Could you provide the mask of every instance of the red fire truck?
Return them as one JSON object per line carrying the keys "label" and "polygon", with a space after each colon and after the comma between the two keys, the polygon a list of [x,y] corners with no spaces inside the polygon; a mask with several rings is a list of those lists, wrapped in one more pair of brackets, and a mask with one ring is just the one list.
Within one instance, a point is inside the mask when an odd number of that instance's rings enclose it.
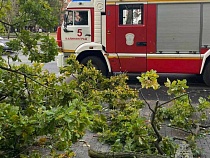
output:
{"label": "red fire truck", "polygon": [[57,43],[61,50],[59,54],[57,63],[59,67],[65,66],[65,61],[68,56],[73,53],[77,56],[77,60],[84,65],[91,59],[93,65],[105,75],[116,72],[137,73],[145,72],[148,70],[153,69],[160,73],[171,73],[198,74],[202,75],[205,83],[210,87],[210,0],[123,0],[91,0],[79,1],[73,0],[68,5],[64,17],[64,21],[61,27],[58,27],[57,34]]}

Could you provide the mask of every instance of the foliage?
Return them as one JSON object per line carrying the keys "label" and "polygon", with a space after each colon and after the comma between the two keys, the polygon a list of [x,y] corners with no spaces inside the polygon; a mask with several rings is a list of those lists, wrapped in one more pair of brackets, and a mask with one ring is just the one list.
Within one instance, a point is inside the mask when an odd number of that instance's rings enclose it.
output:
{"label": "foliage", "polygon": [[[6,18],[4,17],[6,17],[9,10],[11,10],[11,1],[7,0],[9,1],[5,1],[1,0],[0,3],[0,19],[5,19],[6,21]],[[2,32],[6,29],[3,27],[5,27],[4,23],[0,23],[0,32]]]}
{"label": "foliage", "polygon": [[60,18],[62,11],[61,9],[63,6],[64,1],[58,0],[47,0],[49,4],[52,9],[53,15],[55,15],[57,19],[58,23],[57,25],[59,25],[59,23],[61,19],[61,16]]}
{"label": "foliage", "polygon": [[30,0],[20,0],[19,16],[18,17],[15,22],[15,26],[19,27],[23,27],[22,28],[28,25],[30,26],[30,25],[34,26],[37,25],[42,28],[49,29],[55,26],[57,22],[56,18],[55,16],[57,15],[52,14],[53,12],[52,8],[49,5],[49,3],[43,0],[36,1]]}
{"label": "foliage", "polygon": [[[163,103],[158,105],[157,107],[158,109],[156,115],[156,125],[159,129],[160,125],[164,120],[165,119],[169,119],[168,122],[169,120],[168,126],[172,128],[175,128],[181,131],[185,131],[188,134],[185,140],[190,146],[194,154],[198,154],[199,151],[196,146],[196,138],[198,138],[206,132],[204,129],[204,131],[200,131],[200,127],[201,128],[206,126],[202,126],[202,122],[206,120],[208,118],[207,113],[207,112],[210,108],[210,103],[207,99],[200,97],[198,101],[199,101],[199,105],[193,105],[190,98],[190,93],[197,93],[197,91],[195,91],[187,92],[187,82],[185,79],[181,81],[182,80],[178,80],[171,82],[168,78],[166,83],[165,81],[165,87],[167,87],[168,88],[167,93],[172,96],[172,99]],[[150,77],[151,73],[152,72],[148,72],[143,76],[142,76],[141,80],[147,79],[145,76],[149,75]],[[146,86],[150,88],[156,89],[151,86],[152,85],[147,84]],[[168,106],[163,106],[166,105]]]}
{"label": "foliage", "polygon": [[202,123],[208,119],[207,112],[210,108],[210,101],[205,98],[200,97],[198,101],[200,103],[196,105],[192,104],[189,93],[197,93],[196,91],[194,92],[186,92],[186,89],[189,87],[186,85],[187,81],[185,80],[181,81],[179,80],[171,82],[171,81],[167,79],[165,86],[169,88],[167,92],[168,92],[169,95],[173,95],[175,97],[167,107],[163,107],[160,111],[160,116],[171,120],[170,121],[169,126],[180,128],[180,130],[184,130],[189,134],[187,135],[186,140],[189,144],[191,148],[194,153],[195,154],[199,153],[199,149],[197,149],[196,144],[196,138],[198,138],[207,132],[205,130],[201,131],[200,130],[202,127]]}
{"label": "foliage", "polygon": [[[8,0],[6,1],[2,1],[0,9],[0,13],[3,13],[0,17],[0,24],[6,27],[10,27],[18,31],[15,31],[17,38],[10,40],[7,44],[16,54],[11,57],[13,61],[17,60],[21,61],[18,57],[18,52],[22,51],[24,55],[28,55],[30,61],[47,62],[51,61],[55,59],[55,55],[57,55],[57,45],[54,39],[50,37],[47,33],[35,33],[30,30],[25,30],[25,28],[29,26],[34,27],[38,26],[42,28],[48,29],[52,29],[56,25],[57,21],[55,16],[52,16],[52,9],[46,1],[42,0],[35,1],[31,0],[26,0],[12,1]],[[12,12],[16,14],[13,16],[13,20],[9,21],[5,18],[7,12]],[[14,6],[16,6],[17,12],[13,11]],[[0,51],[0,55],[4,52]]]}
{"label": "foliage", "polygon": [[[8,33],[8,39],[10,36],[10,31],[15,32],[17,36],[19,32],[26,29],[27,30],[33,31],[33,32],[38,30],[38,28],[42,28],[48,31],[54,30],[54,27],[58,25],[58,14],[53,14],[55,13],[55,6],[54,8],[50,7],[48,1],[42,0],[32,1],[34,0],[1,0],[0,3],[0,13],[2,13],[0,17],[0,24],[1,28],[4,28]],[[57,9],[56,9],[57,12],[59,10]]]}
{"label": "foliage", "polygon": [[[154,105],[151,104],[144,100],[147,106],[150,110],[151,114],[150,118],[138,114],[144,109],[141,102],[130,102],[130,99],[128,98],[122,101],[124,105],[122,109],[121,106],[116,106],[113,104],[112,108],[108,110],[106,108],[94,121],[94,126],[93,130],[98,131],[100,136],[100,140],[105,142],[111,144],[112,150],[116,152],[129,151],[134,151],[149,154],[158,154],[165,155],[173,157],[175,154],[177,147],[178,147],[175,141],[176,139],[185,140],[190,146],[195,155],[198,151],[196,144],[196,138],[203,134],[200,130],[196,132],[198,126],[202,120],[207,118],[205,111],[209,108],[210,104],[206,99],[202,98],[199,99],[200,104],[196,106],[192,106],[190,98],[186,89],[188,88],[186,80],[181,81],[179,80],[171,82],[168,78],[165,85],[168,89],[168,94],[174,96],[168,101],[161,103],[157,100]],[[157,81],[158,77],[159,77],[153,69],[143,74],[139,77],[137,77],[141,83],[142,87],[147,89],[150,88],[157,90],[160,86]],[[161,126],[164,124],[168,125],[168,127],[175,128],[179,130],[184,131],[188,134],[186,138],[181,138],[164,136],[160,134]],[[193,114],[200,112],[200,117],[194,119]],[[130,103],[123,102],[127,100]],[[166,122],[165,119],[170,119]],[[137,100],[139,98],[134,98]]]}
{"label": "foliage", "polygon": [[[0,103],[1,108],[0,119],[1,128],[0,129],[0,151],[3,151],[4,157],[16,156],[20,153],[24,151],[24,149],[36,144],[37,139],[37,145],[45,144],[46,139],[41,139],[44,135],[48,136],[48,142],[51,146],[52,149],[58,149],[62,150],[70,148],[68,147],[84,134],[86,127],[90,125],[93,113],[91,110],[93,109],[94,103],[83,100],[84,96],[82,96],[78,90],[78,85],[73,83],[68,85],[64,82],[64,77],[59,77],[57,78],[55,74],[51,74],[47,71],[42,69],[42,64],[35,64],[32,66],[22,65],[18,66],[10,65],[11,67],[10,71],[1,70],[0,73],[1,78]],[[65,98],[65,96],[69,96],[69,98]],[[37,136],[41,136],[40,140]]]}
{"label": "foliage", "polygon": [[[101,114],[96,116],[98,117],[94,121],[94,126],[93,130],[98,131],[100,136],[100,140],[105,142],[111,144],[112,150],[116,152],[120,152],[124,151],[131,152],[131,151],[140,152],[146,154],[165,154],[169,156],[174,155],[177,147],[175,143],[169,138],[160,136],[160,133],[157,134],[157,128],[160,126],[161,122],[157,122],[156,116],[149,118],[140,114],[142,110],[144,114],[144,105],[142,101],[140,101],[138,96],[128,96],[130,97],[120,99],[115,102],[111,102],[113,106],[107,110],[108,109],[104,108]],[[156,89],[160,86],[157,82],[158,76],[155,71],[151,70],[153,71],[141,75],[143,76],[137,78],[142,81],[142,86],[146,88],[152,88]],[[127,89],[124,91],[120,89],[124,94],[129,91],[137,93],[138,91],[134,89]],[[115,96],[116,99],[120,93],[116,90],[117,94],[111,94]],[[149,79],[151,81],[145,81]]]}
{"label": "foliage", "polygon": [[[62,75],[58,77],[54,74],[49,73],[47,70],[43,70],[43,64],[35,63],[30,66],[22,64],[20,66],[9,64],[1,58],[0,73],[1,83],[0,96],[0,106],[1,110],[0,115],[0,142],[0,149],[1,157],[12,157],[20,155],[24,157],[30,148],[34,146],[47,147],[51,149],[51,154],[54,155],[56,150],[66,150],[66,155],[72,155],[71,151],[69,151],[69,148],[73,142],[75,142],[84,135],[85,131],[89,126],[94,127],[95,120],[99,115],[102,119],[101,110],[107,108],[106,104],[111,104],[114,109],[121,109],[128,112],[126,114],[132,114],[131,117],[136,117],[139,110],[133,111],[132,106],[134,106],[138,109],[142,106],[141,101],[137,100],[138,94],[137,92],[130,89],[125,82],[128,78],[124,75],[120,76],[114,76],[110,78],[104,78],[101,73],[90,65],[88,67],[84,67],[77,62],[73,56],[68,61],[69,65],[62,70]],[[70,74],[74,74],[78,72],[74,79],[67,83],[64,81]],[[145,120],[136,120],[136,126]],[[31,156],[38,157],[39,154],[32,152]],[[95,115],[97,110],[98,115]],[[115,97],[109,97],[113,95]]]}
{"label": "foliage", "polygon": [[[12,50],[16,52],[22,51],[22,54],[28,56],[28,59],[32,62],[37,61],[35,62],[39,62],[46,63],[55,60],[55,55],[57,55],[57,48],[55,39],[51,37],[48,35],[42,34],[38,34],[32,33],[29,31],[23,30],[18,34],[18,38],[12,40],[8,43],[6,44],[10,47],[14,49]],[[19,59],[20,60],[18,57],[19,53],[16,53],[12,58],[15,60]]]}
{"label": "foliage", "polygon": [[167,92],[168,92],[169,95],[173,95],[178,98],[172,101],[168,108],[163,108],[164,112],[165,110],[165,116],[163,117],[167,117],[170,118],[171,124],[179,127],[188,129],[188,130],[192,128],[191,125],[186,123],[186,121],[189,121],[189,117],[191,117],[193,112],[194,112],[194,107],[192,106],[190,98],[188,94],[186,94],[186,88],[187,90],[188,86],[186,86],[187,81],[185,80],[181,81],[179,80],[171,82],[168,78],[167,81],[165,84],[165,86],[169,88]]}
{"label": "foliage", "polygon": [[[43,64],[34,63],[32,66],[24,65],[20,65],[18,66],[10,64],[9,69],[6,62],[2,58],[0,73],[1,80],[0,99],[1,110],[0,117],[0,139],[0,150],[5,157],[17,156],[21,153],[25,153],[25,150],[35,145],[46,145],[51,148],[52,152],[56,150],[67,150],[73,142],[77,141],[80,137],[84,135],[85,131],[92,123],[94,119],[95,110],[102,110],[101,104],[107,100],[110,93],[114,93],[114,87],[118,86],[124,80],[120,76],[112,77],[112,80],[104,78],[99,72],[93,68],[83,68],[74,58],[69,61],[74,62],[70,66],[65,68],[62,76],[58,77],[54,74],[49,73],[47,70],[43,70]],[[76,79],[67,84],[64,79],[70,74],[75,72],[79,72]],[[72,65],[79,66],[75,69],[71,69]],[[113,101],[120,99],[120,97],[110,99]],[[128,93],[128,96],[137,94],[132,93]],[[83,82],[85,78],[87,82]],[[125,93],[122,97],[126,97]],[[106,99],[102,100],[104,96]]]}
{"label": "foliage", "polygon": [[[48,147],[51,151],[51,155],[55,157],[69,156],[74,154],[68,149],[71,145],[84,135],[86,129],[90,128],[101,133],[100,139],[111,144],[113,151],[134,151],[149,154],[165,154],[169,156],[174,156],[177,146],[171,138],[160,135],[159,131],[162,124],[167,113],[162,111],[164,105],[157,102],[153,106],[145,102],[152,112],[151,118],[139,115],[143,111],[144,103],[139,100],[138,91],[129,87],[126,83],[127,78],[125,74],[108,78],[104,78],[101,73],[89,64],[85,67],[77,62],[73,55],[67,61],[69,65],[61,70],[62,75],[58,77],[54,74],[49,73],[47,70],[43,70],[43,64],[35,63],[31,66],[25,65],[16,66],[8,63],[1,58],[0,73],[1,82],[0,83],[0,126],[0,153],[6,157],[21,155],[21,157],[27,157],[27,150],[33,146]],[[171,100],[175,105],[179,102],[173,102],[176,100],[184,101],[189,98],[183,98],[185,90],[180,87],[186,87],[186,81],[182,81],[170,82],[168,79],[166,84],[169,88],[170,93],[174,92],[177,96]],[[209,102],[201,97],[198,110],[202,112],[209,106]],[[192,147],[197,135],[191,133],[187,139]],[[64,79],[77,72],[77,73],[70,82],[66,83]],[[30,157],[40,157],[40,153],[32,152]],[[56,154],[56,150],[65,150],[65,154]],[[151,88],[157,87],[147,83],[146,87]],[[147,78],[147,73],[139,79]],[[154,74],[153,79],[156,80],[158,76]],[[170,114],[171,119],[177,114]],[[150,78],[152,73],[149,73]]]}
{"label": "foliage", "polygon": [[[5,20],[3,14],[0,15],[0,24],[10,26],[16,28],[20,31],[17,35],[17,38],[12,40],[7,44],[15,51],[12,55],[8,54],[8,60],[4,60],[0,55],[0,125],[0,157],[22,157],[34,146],[46,146],[51,149],[52,155],[56,155],[54,151],[57,149],[66,151],[66,154],[71,155],[72,153],[69,148],[73,142],[74,142],[84,134],[86,128],[90,125],[94,113],[93,110],[98,109],[93,100],[87,100],[85,96],[83,95],[77,82],[72,82],[68,84],[65,81],[65,75],[58,77],[54,74],[49,73],[47,70],[43,70],[43,65],[39,62],[44,62],[45,63],[54,60],[57,53],[57,45],[54,38],[50,38],[48,34],[44,34],[33,33],[29,30],[24,30],[24,27],[28,25],[38,25],[44,28],[52,28],[56,23],[55,19],[52,15],[51,9],[45,1],[40,0],[36,1],[27,0],[19,1],[19,12],[13,21],[9,22]],[[19,52],[27,56],[32,63],[31,66],[22,64],[18,66],[11,63],[11,61],[21,61],[19,57]],[[4,7],[1,6],[0,11],[1,13],[5,13],[11,9],[10,1],[4,1]],[[36,157],[39,155],[35,153],[31,153]],[[0,53],[2,56],[2,47]]]}
{"label": "foliage", "polygon": [[157,81],[157,79],[159,76],[156,72],[155,70],[151,70],[146,73],[142,73],[141,76],[142,77],[137,77],[137,78],[141,84],[142,86],[142,88],[147,88],[145,89],[152,88],[156,90],[157,90],[160,86]]}

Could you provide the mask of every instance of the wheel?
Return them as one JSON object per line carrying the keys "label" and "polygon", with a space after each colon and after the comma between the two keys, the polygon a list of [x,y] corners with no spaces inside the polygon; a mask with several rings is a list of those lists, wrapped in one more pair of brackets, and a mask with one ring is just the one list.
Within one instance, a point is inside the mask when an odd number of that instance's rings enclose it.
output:
{"label": "wheel", "polygon": [[210,86],[210,62],[208,62],[205,67],[204,71],[203,72],[203,80],[207,86]]}
{"label": "wheel", "polygon": [[81,64],[86,65],[87,65],[88,61],[92,60],[91,61],[91,62],[96,69],[101,71],[102,75],[107,76],[107,69],[105,63],[98,57],[94,56],[90,56],[85,58],[81,61]]}

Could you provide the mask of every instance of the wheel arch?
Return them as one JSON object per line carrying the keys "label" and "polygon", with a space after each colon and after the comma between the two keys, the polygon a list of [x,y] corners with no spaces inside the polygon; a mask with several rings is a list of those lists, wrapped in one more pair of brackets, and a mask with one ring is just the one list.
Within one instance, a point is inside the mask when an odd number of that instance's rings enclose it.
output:
{"label": "wheel arch", "polygon": [[78,54],[76,59],[80,62],[85,58],[89,56],[94,56],[98,57],[104,61],[105,62],[106,62],[105,59],[100,50],[87,50],[83,51]]}
{"label": "wheel arch", "polygon": [[85,50],[77,54],[77,58],[76,58],[81,64],[81,61],[85,58],[89,56],[95,56],[99,58],[105,63],[107,70],[107,71],[110,75],[112,73],[110,64],[108,59],[106,55],[105,54],[104,50]]}
{"label": "wheel arch", "polygon": [[200,74],[204,74],[203,73],[208,62],[210,62],[210,49],[204,54],[202,63],[200,71]]}
{"label": "wheel arch", "polygon": [[209,63],[210,61],[210,56],[208,56],[205,61],[205,62],[202,73],[202,75],[206,67],[207,63]]}
{"label": "wheel arch", "polygon": [[202,76],[204,83],[208,86],[210,86],[210,49],[204,54],[203,58],[201,70],[200,74],[202,74]]}

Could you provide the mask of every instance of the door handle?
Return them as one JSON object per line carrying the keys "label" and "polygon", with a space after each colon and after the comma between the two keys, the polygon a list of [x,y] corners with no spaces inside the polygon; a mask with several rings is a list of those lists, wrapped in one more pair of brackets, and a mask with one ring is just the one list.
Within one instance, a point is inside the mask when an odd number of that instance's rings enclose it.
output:
{"label": "door handle", "polygon": [[85,34],[85,36],[91,36],[91,34]]}
{"label": "door handle", "polygon": [[138,42],[137,41],[136,46],[147,46],[147,42]]}

